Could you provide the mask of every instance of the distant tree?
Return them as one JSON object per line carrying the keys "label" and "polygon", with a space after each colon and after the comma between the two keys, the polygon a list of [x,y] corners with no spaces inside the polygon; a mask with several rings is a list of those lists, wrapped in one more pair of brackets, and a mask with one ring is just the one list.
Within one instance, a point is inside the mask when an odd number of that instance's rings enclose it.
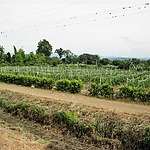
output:
{"label": "distant tree", "polygon": [[150,59],[148,60],[147,61],[148,65],[150,65]]}
{"label": "distant tree", "polygon": [[42,41],[38,42],[38,47],[37,45],[38,49],[36,50],[36,54],[41,54],[42,53],[47,57],[49,57],[52,53],[52,46],[47,40],[43,39]]}
{"label": "distant tree", "polygon": [[25,59],[25,54],[23,49],[21,48],[20,48],[15,56],[15,63],[18,65],[24,65]]}
{"label": "distant tree", "polygon": [[79,63],[90,64],[97,64],[98,63],[100,59],[98,55],[89,54],[83,53],[85,54],[80,55],[78,58]]}
{"label": "distant tree", "polygon": [[131,63],[131,61],[129,60],[122,60],[119,65],[118,68],[118,69],[122,69],[129,70]]}
{"label": "distant tree", "polygon": [[4,47],[0,45],[0,63],[4,62]]}
{"label": "distant tree", "polygon": [[26,54],[25,59],[25,65],[35,65],[37,61],[37,56],[32,52],[28,53],[30,54]]}
{"label": "distant tree", "polygon": [[111,60],[110,62],[110,59],[106,58],[104,58],[100,60],[100,62],[102,65],[106,65],[110,64]]}
{"label": "distant tree", "polygon": [[14,55],[17,55],[17,50],[15,46],[13,46],[14,50]]}
{"label": "distant tree", "polygon": [[[37,64],[41,64],[39,65],[44,64],[46,63],[46,56],[42,53],[43,54],[39,54],[35,55],[37,56]],[[48,56],[48,58],[49,58],[49,57]]]}
{"label": "distant tree", "polygon": [[59,64],[61,64],[61,60],[57,57],[53,57],[52,59],[51,57],[51,64],[54,68],[55,67]]}
{"label": "distant tree", "polygon": [[6,55],[7,55],[6,60],[8,63],[11,63],[11,55],[9,51]]}
{"label": "distant tree", "polygon": [[112,65],[117,66],[121,63],[121,60],[113,60],[112,63]]}
{"label": "distant tree", "polygon": [[134,58],[133,57],[131,61],[135,66],[139,64],[140,64],[140,59]]}
{"label": "distant tree", "polygon": [[62,56],[67,52],[61,48],[58,49],[56,49],[55,52],[56,53],[58,54],[60,59],[62,59]]}
{"label": "distant tree", "polygon": [[69,63],[74,63],[74,64],[78,62],[78,56],[73,53],[69,50],[65,50],[65,63],[71,64]]}

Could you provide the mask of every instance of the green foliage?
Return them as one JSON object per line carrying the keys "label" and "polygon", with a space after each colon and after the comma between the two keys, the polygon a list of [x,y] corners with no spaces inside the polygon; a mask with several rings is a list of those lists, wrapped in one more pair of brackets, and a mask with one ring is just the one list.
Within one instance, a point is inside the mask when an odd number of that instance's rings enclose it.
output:
{"label": "green foliage", "polygon": [[52,46],[47,40],[43,39],[43,41],[38,42],[38,49],[36,50],[36,54],[41,54],[42,52],[45,56],[49,57],[52,53]]}
{"label": "green foliage", "polygon": [[73,80],[64,79],[56,81],[56,85],[55,83],[56,87],[56,89],[59,91],[67,92],[74,93],[79,93],[81,90],[83,86],[83,83],[79,80]]}
{"label": "green foliage", "polygon": [[59,111],[55,113],[54,117],[54,121],[58,123],[60,123],[66,126],[69,131],[73,133],[76,133],[74,134],[78,137],[80,137],[84,135],[89,135],[94,131],[95,127],[91,125],[88,125],[88,126],[83,123],[85,122],[78,121],[78,116],[75,114],[73,114],[67,111]]}
{"label": "green foliage", "polygon": [[56,49],[55,52],[56,54],[57,52],[57,55],[58,53],[60,60],[65,53],[65,49],[64,51],[61,47],[60,49]]}
{"label": "green foliage", "polygon": [[83,54],[79,56],[78,59],[79,62],[85,64],[94,64],[95,65],[96,63],[97,65],[100,59],[98,55],[88,54]]}
{"label": "green foliage", "polygon": [[83,84],[81,80],[71,80],[70,83],[69,88],[69,92],[72,93],[79,93],[83,87]]}
{"label": "green foliage", "polygon": [[89,94],[93,96],[98,96],[100,92],[100,85],[95,83],[92,83],[90,89],[89,90]]}
{"label": "green foliage", "polygon": [[106,83],[105,83],[101,85],[94,83],[92,83],[90,89],[89,90],[89,94],[93,96],[101,96],[107,98],[112,98],[114,94],[114,91],[112,86]]}
{"label": "green foliage", "polygon": [[110,59],[106,58],[104,58],[100,60],[100,62],[102,65],[106,65],[110,64],[111,60],[110,62]]}
{"label": "green foliage", "polygon": [[112,98],[114,94],[114,91],[112,86],[106,83],[105,83],[101,85],[100,91],[100,95],[106,98]]}
{"label": "green foliage", "polygon": [[7,83],[11,83],[21,85],[27,86],[31,86],[34,85],[36,87],[42,88],[51,89],[53,88],[54,82],[51,78],[47,78],[43,77],[42,78],[33,76],[25,75],[20,75],[8,74],[0,73],[0,81]]}
{"label": "green foliage", "polygon": [[57,90],[60,91],[66,92],[69,91],[70,85],[70,81],[67,79],[64,79],[56,81],[56,84],[55,85]]}
{"label": "green foliage", "polygon": [[146,134],[141,140],[140,139],[138,143],[139,149],[140,150],[149,150],[150,148],[150,127],[147,127],[146,130]]}
{"label": "green foliage", "polygon": [[53,118],[55,118],[57,122],[65,124],[67,127],[71,127],[75,125],[77,123],[78,117],[76,114],[73,114],[67,111],[58,111],[57,113],[56,111],[55,117]]}
{"label": "green foliage", "polygon": [[146,102],[150,101],[150,91],[146,91],[145,89],[141,88],[134,87],[128,86],[123,86],[121,87],[120,88],[118,94],[117,92],[117,97],[122,98],[128,98],[133,100],[138,99],[142,101],[142,102]]}
{"label": "green foliage", "polygon": [[0,99],[0,107],[1,107],[7,111],[8,113],[12,113],[12,115],[17,115],[24,118],[35,121],[38,123],[47,124],[49,123],[49,119],[50,117],[45,111],[43,108],[35,105],[32,105],[24,101],[20,101],[14,104],[12,104],[9,102],[2,99]]}

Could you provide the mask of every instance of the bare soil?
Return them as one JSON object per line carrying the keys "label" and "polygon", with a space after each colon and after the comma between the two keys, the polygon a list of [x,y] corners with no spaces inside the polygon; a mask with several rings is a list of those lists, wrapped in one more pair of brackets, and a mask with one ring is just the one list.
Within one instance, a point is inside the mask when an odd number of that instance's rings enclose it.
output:
{"label": "bare soil", "polygon": [[4,83],[0,83],[0,90],[7,90],[11,91],[35,96],[39,97],[43,97],[56,100],[57,101],[67,102],[71,102],[75,104],[79,104],[83,105],[90,106],[97,108],[101,108],[110,111],[114,111],[119,113],[119,112],[131,114],[141,114],[150,115],[150,106],[142,104],[130,103],[124,103],[126,102],[105,99],[101,99],[87,96],[79,94],[74,94],[58,92],[53,90],[37,89],[38,88],[25,87],[18,85],[8,84]]}
{"label": "bare soil", "polygon": [[15,129],[15,128],[8,129],[10,128],[6,127],[5,122],[0,121],[0,150],[44,150],[45,148],[44,149],[44,144],[42,144],[36,141],[34,141],[25,136],[21,135],[21,133],[16,130]]}

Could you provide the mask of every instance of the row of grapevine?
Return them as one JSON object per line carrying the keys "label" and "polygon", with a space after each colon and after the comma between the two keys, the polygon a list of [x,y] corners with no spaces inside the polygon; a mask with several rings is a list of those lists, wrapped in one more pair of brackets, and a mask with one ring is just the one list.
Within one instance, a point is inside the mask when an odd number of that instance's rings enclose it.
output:
{"label": "row of grapevine", "polygon": [[70,66],[72,67],[66,66],[51,67],[49,66],[24,66],[18,67],[20,66],[16,67],[4,67],[0,68],[0,72],[14,74],[18,75],[19,74],[36,76],[41,77],[46,77],[54,79],[52,80],[69,79],[69,80],[76,79],[80,79],[85,83],[90,82],[94,82],[98,84],[108,83],[113,86],[117,85],[121,85],[126,84],[131,86],[147,88],[150,88],[150,78],[149,71],[139,72],[141,71],[138,72],[134,70],[127,70],[129,71],[114,69],[113,67],[113,69],[101,67],[97,68],[93,66],[94,67],[91,66],[84,68],[80,66]]}

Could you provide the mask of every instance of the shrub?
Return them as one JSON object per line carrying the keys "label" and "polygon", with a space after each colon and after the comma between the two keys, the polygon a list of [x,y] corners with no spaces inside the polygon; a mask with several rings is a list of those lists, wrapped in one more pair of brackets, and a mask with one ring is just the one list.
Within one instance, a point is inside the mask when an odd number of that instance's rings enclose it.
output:
{"label": "shrub", "polygon": [[88,90],[90,95],[94,96],[98,96],[100,92],[100,85],[96,84],[97,83],[92,83],[90,89]]}
{"label": "shrub", "polygon": [[56,81],[56,85],[55,83],[56,87],[56,89],[59,91],[67,92],[69,89],[70,85],[70,81],[67,79],[64,79]]}
{"label": "shrub", "polygon": [[138,99],[142,101],[142,102],[146,102],[150,101],[150,92],[145,90],[145,89],[135,87],[127,86],[122,86],[121,88],[120,86],[119,92],[117,94],[119,98],[128,98],[133,100]]}
{"label": "shrub", "polygon": [[52,89],[54,85],[54,81],[50,78],[42,77],[43,78],[34,76],[26,75],[16,75],[0,73],[0,81],[7,83],[12,83],[20,85],[27,86],[35,85],[37,87],[41,88]]}
{"label": "shrub", "polygon": [[139,149],[142,150],[149,150],[150,148],[150,136],[147,136],[145,137],[141,140],[139,142]]}
{"label": "shrub", "polygon": [[112,98],[114,94],[114,91],[112,86],[106,83],[104,83],[100,88],[100,95],[106,98]]}
{"label": "shrub", "polygon": [[81,90],[83,86],[83,85],[82,81],[78,80],[72,80],[71,82],[70,80],[69,92],[74,93],[79,93]]}
{"label": "shrub", "polygon": [[54,119],[59,123],[64,124],[69,128],[71,129],[73,125],[74,126],[77,122],[78,116],[75,114],[73,114],[67,111],[59,111],[55,113]]}
{"label": "shrub", "polygon": [[92,82],[91,87],[89,90],[89,94],[93,96],[101,96],[107,98],[113,97],[114,93],[113,87],[110,85],[106,83],[105,83],[101,85],[94,83],[93,84]]}

